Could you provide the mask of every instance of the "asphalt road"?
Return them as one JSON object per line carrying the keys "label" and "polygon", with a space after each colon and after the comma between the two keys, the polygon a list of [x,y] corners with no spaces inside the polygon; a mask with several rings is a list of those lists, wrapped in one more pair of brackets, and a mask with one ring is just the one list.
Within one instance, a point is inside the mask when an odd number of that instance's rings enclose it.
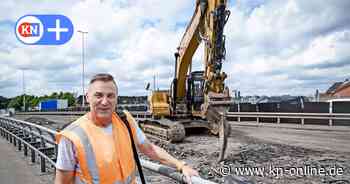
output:
{"label": "asphalt road", "polygon": [[267,141],[294,146],[296,146],[322,151],[328,151],[344,153],[350,153],[350,146],[349,142],[350,138],[350,126],[334,126],[330,127],[326,125],[306,125],[284,124],[263,123],[257,124],[258,123],[242,122],[241,123],[235,122],[231,122],[232,129],[236,129],[246,133],[248,136]]}
{"label": "asphalt road", "polygon": [[0,137],[0,183],[3,184],[44,184],[53,183],[52,175],[43,175],[41,174],[37,164],[31,164],[29,158],[30,157],[24,157],[22,152],[17,151],[15,147],[5,139],[2,137]]}

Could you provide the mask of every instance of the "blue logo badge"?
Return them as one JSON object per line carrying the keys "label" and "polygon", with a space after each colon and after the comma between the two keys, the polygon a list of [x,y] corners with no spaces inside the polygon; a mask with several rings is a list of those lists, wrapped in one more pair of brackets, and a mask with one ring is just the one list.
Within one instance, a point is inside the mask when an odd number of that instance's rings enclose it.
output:
{"label": "blue logo badge", "polygon": [[72,22],[65,16],[61,15],[25,15],[18,19],[16,24],[15,29],[16,36],[18,40],[25,44],[32,45],[60,45],[65,43],[69,41],[73,34],[74,30]]}

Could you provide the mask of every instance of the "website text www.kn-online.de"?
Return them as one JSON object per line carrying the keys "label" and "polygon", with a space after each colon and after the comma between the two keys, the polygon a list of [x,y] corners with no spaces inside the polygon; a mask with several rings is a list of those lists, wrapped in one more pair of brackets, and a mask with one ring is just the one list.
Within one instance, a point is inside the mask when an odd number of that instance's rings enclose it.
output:
{"label": "website text www.kn-online.de", "polygon": [[264,167],[236,167],[232,165],[224,165],[218,168],[210,168],[215,174],[223,176],[233,175],[242,176],[250,176],[271,177],[280,178],[285,176],[296,177],[300,177],[321,176],[341,176],[344,172],[344,168],[336,166],[330,166],[326,167],[306,165],[301,167],[279,167],[271,165]]}

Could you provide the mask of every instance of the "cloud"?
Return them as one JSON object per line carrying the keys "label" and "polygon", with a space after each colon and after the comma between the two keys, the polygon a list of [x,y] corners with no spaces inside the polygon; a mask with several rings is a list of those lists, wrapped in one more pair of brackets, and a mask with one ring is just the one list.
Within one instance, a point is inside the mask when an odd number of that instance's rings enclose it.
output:
{"label": "cloud", "polygon": [[[17,41],[13,31],[13,27],[18,18],[26,14],[46,14],[53,13],[65,15],[71,19],[76,30],[83,30],[88,32],[85,38],[86,50],[84,77],[86,85],[90,77],[99,72],[110,72],[118,81],[121,95],[147,95],[144,87],[147,82],[153,82],[153,76],[156,76],[157,86],[163,89],[169,88],[174,72],[174,54],[194,9],[195,1],[181,0],[173,1],[151,0],[125,0],[119,1],[105,0],[63,1],[17,1],[5,0],[0,6],[0,65],[0,96],[14,96],[22,93],[21,80],[21,69],[26,68],[26,93],[40,95],[62,90],[81,93],[82,69],[82,36],[76,32],[67,44],[59,46],[32,46],[24,45]],[[270,95],[289,94],[308,95],[313,94],[316,89],[325,90],[336,81],[341,81],[349,77],[350,41],[350,17],[346,15],[350,7],[350,2],[345,0],[336,0],[327,2],[295,0],[282,1],[276,0],[232,0],[228,2],[231,15],[225,28],[227,56],[222,69],[229,75],[225,83],[232,89],[239,89],[243,95]],[[201,45],[193,59],[193,70],[203,70],[203,45]]]}
{"label": "cloud", "polygon": [[[228,71],[230,79],[228,79],[234,89],[242,90],[242,94],[265,94],[274,95],[286,93],[291,94],[311,94],[317,89],[326,90],[333,82],[346,79],[349,75],[344,68],[348,68],[347,62],[350,56],[346,50],[350,47],[349,43],[350,20],[346,13],[350,5],[348,1],[337,1],[326,3],[321,3],[318,1],[272,1],[265,1],[251,9],[247,15],[245,5],[241,6],[241,4],[231,7],[232,14],[227,26],[226,31],[228,40],[227,44],[228,62],[225,66]],[[294,90],[287,89],[300,89],[300,91]]]}

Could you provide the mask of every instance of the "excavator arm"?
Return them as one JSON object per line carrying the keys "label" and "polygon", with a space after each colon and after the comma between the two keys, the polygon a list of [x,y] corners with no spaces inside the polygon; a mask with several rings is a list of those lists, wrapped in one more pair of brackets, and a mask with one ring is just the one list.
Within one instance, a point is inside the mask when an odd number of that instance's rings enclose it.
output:
{"label": "excavator arm", "polygon": [[171,103],[173,115],[177,113],[177,106],[186,103],[186,95],[189,89],[188,82],[186,87],[188,75],[191,69],[192,59],[201,41],[205,43],[204,52],[204,60],[205,68],[203,73],[204,85],[203,87],[204,101],[201,107],[201,116],[209,121],[210,129],[212,133],[220,136],[221,150],[219,160],[223,159],[228,137],[230,132],[230,127],[226,121],[225,114],[231,102],[228,90],[224,83],[226,75],[221,69],[226,54],[225,45],[224,27],[230,14],[230,11],[226,9],[227,1],[225,0],[197,0],[195,10],[190,22],[187,27],[184,35],[181,40],[180,45],[175,55],[175,74],[172,86],[172,94]]}
{"label": "excavator arm", "polygon": [[203,20],[207,6],[207,3],[196,1],[196,8],[193,15],[191,20],[186,29],[185,33],[182,38],[179,46],[175,55],[175,62],[176,60],[175,69],[175,74],[176,84],[174,84],[175,89],[176,87],[175,94],[176,98],[184,98],[186,93],[186,78],[189,68],[189,67],[192,62],[192,58],[198,47],[200,43],[200,37],[198,37],[200,29],[204,24]]}
{"label": "excavator arm", "polygon": [[190,22],[187,27],[184,35],[181,40],[178,50],[175,54],[176,58],[175,76],[176,82],[173,88],[176,88],[174,96],[178,99],[184,98],[186,94],[186,77],[189,70],[189,66],[191,65],[193,56],[202,40],[205,44],[204,60],[205,66],[204,78],[205,80],[205,86],[204,90],[206,95],[209,92],[222,93],[225,87],[224,82],[226,75],[225,73],[221,71],[222,67],[222,63],[225,58],[225,37],[223,34],[224,26],[228,20],[229,12],[226,8],[227,0],[196,0],[196,8]]}

